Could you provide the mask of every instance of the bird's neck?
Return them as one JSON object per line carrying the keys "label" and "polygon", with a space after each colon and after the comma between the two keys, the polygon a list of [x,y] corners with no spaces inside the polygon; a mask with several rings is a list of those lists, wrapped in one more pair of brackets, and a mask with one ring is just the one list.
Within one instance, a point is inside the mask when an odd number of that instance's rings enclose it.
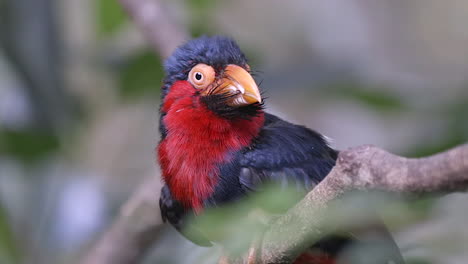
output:
{"label": "bird's neck", "polygon": [[249,145],[258,134],[264,122],[264,114],[261,113],[249,120],[242,119],[236,120],[229,120],[218,116],[203,104],[198,96],[185,96],[174,98],[169,93],[163,103],[162,111],[166,113],[163,120],[167,132],[166,136],[161,142],[158,148],[159,159],[164,180],[169,187],[174,198],[181,202],[185,207],[194,209],[198,213],[203,207],[203,201],[213,194],[216,185],[219,178],[219,166],[231,160],[235,152]]}

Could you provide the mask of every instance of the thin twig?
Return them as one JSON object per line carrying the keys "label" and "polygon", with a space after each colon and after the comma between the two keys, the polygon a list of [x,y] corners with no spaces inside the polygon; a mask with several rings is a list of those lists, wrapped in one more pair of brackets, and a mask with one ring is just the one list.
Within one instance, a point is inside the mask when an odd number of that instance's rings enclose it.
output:
{"label": "thin twig", "polygon": [[169,17],[167,10],[161,2],[157,0],[118,0],[132,18],[134,22],[142,32],[145,37],[149,42],[155,52],[165,58],[169,56],[177,46],[190,38],[187,30],[174,22],[174,20]]}
{"label": "thin twig", "polygon": [[119,214],[114,222],[111,226],[96,243],[82,261],[81,264],[122,264],[137,263],[145,253],[158,236],[158,233],[162,225],[159,209],[157,193],[161,186],[155,177],[142,182],[143,183],[121,209]]}

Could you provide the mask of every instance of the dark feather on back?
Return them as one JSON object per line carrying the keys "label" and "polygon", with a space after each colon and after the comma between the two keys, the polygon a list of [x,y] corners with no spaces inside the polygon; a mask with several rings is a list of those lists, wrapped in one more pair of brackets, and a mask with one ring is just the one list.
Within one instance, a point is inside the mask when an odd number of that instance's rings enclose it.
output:
{"label": "dark feather on back", "polygon": [[204,203],[208,206],[212,206],[235,200],[252,191],[258,191],[265,183],[275,183],[285,187],[296,187],[298,191],[305,192],[310,190],[325,177],[334,165],[338,153],[330,147],[322,135],[303,126],[295,125],[285,121],[273,115],[265,113],[265,124],[260,133],[251,146],[234,153],[231,161],[220,165],[220,178],[213,195]]}

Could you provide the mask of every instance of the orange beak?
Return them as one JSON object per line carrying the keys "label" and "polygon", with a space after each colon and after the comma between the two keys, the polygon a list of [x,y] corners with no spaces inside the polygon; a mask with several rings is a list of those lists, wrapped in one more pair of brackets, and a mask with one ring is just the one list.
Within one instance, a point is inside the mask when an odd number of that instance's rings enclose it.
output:
{"label": "orange beak", "polygon": [[230,64],[225,69],[225,77],[220,80],[220,84],[219,89],[217,89],[216,93],[223,93],[227,94],[234,95],[232,100],[228,101],[228,104],[232,106],[243,106],[263,102],[260,94],[259,89],[255,81],[252,77],[246,70],[241,67],[236,65]]}

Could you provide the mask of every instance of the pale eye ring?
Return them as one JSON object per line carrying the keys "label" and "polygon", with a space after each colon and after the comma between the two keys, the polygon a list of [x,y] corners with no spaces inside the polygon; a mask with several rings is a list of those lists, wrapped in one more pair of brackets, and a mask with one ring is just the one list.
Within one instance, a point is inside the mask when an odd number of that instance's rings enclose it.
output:
{"label": "pale eye ring", "polygon": [[189,73],[188,79],[187,79],[195,88],[200,89],[204,89],[210,85],[215,79],[215,73],[214,69],[210,66],[205,64],[200,63],[193,67],[192,69]]}

